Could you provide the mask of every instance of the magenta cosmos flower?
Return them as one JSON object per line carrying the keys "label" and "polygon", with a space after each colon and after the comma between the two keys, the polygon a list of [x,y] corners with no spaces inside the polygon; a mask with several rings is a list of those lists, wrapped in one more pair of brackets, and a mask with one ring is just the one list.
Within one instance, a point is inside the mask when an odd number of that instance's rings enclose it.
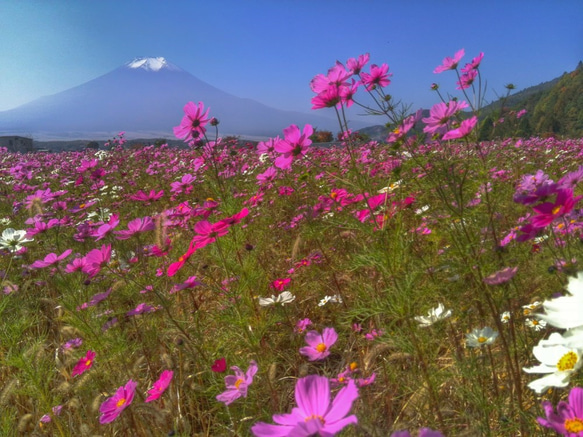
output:
{"label": "magenta cosmos flower", "polygon": [[558,433],[564,436],[574,437],[583,435],[583,389],[579,387],[575,387],[571,389],[568,398],[568,403],[564,401],[560,401],[557,406],[557,411],[555,414],[552,404],[548,401],[544,401],[542,405],[545,412],[546,418],[539,417],[537,420],[539,424],[545,427],[553,429]]}
{"label": "magenta cosmos flower", "polygon": [[370,91],[374,89],[377,85],[381,87],[387,87],[390,83],[389,77],[392,76],[392,73],[388,73],[389,66],[384,62],[380,67],[375,64],[371,65],[370,69],[370,73],[362,72],[360,76],[361,78],[361,83],[365,85],[366,89]]}
{"label": "magenta cosmos flower", "polygon": [[37,269],[44,268],[52,265],[62,260],[67,257],[72,253],[72,249],[68,249],[60,255],[56,255],[55,253],[51,253],[46,256],[43,260],[38,260],[34,262],[30,265],[30,268]]}
{"label": "magenta cosmos flower", "polygon": [[307,123],[304,128],[302,133],[297,125],[292,125],[282,131],[284,132],[285,138],[274,145],[275,151],[281,154],[275,159],[275,167],[282,169],[286,169],[291,168],[291,164],[294,158],[304,156],[312,142],[309,138],[313,133],[313,127]]}
{"label": "magenta cosmos flower", "polygon": [[455,70],[457,67],[461,59],[465,55],[465,51],[466,50],[462,49],[455,53],[453,58],[448,57],[444,58],[441,65],[435,68],[433,72],[437,74],[448,70]]}
{"label": "magenta cosmos flower", "polygon": [[464,101],[460,102],[453,100],[447,103],[441,102],[434,105],[430,110],[430,116],[421,120],[427,124],[423,130],[425,133],[444,133],[448,130],[448,126],[451,119],[456,113],[462,109],[467,108],[468,104]]}
{"label": "magenta cosmos flower", "polygon": [[113,421],[120,415],[122,411],[132,403],[134,396],[137,383],[130,379],[125,386],[119,387],[114,395],[102,403],[100,407],[100,424],[105,424]]}
{"label": "magenta cosmos flower", "polygon": [[338,336],[334,328],[324,328],[322,334],[316,331],[309,331],[306,335],[305,340],[308,345],[299,349],[300,354],[305,355],[311,361],[320,360],[326,358],[330,353],[329,349],[337,340]]}
{"label": "magenta cosmos flower", "polygon": [[158,380],[153,383],[153,387],[148,391],[148,396],[144,402],[151,402],[158,399],[162,394],[168,387],[173,377],[173,371],[165,370],[161,374]]}
{"label": "magenta cosmos flower", "polygon": [[83,373],[91,368],[93,364],[96,354],[93,350],[88,350],[85,356],[80,359],[76,364],[72,372],[72,377],[83,374]]}
{"label": "magenta cosmos flower", "polygon": [[357,418],[354,414],[346,417],[350,410],[354,401],[358,396],[358,389],[352,380],[343,388],[339,391],[334,400],[330,403],[330,387],[328,378],[316,375],[310,375],[297,381],[295,391],[295,397],[297,405],[290,414],[277,414],[273,416],[273,421],[278,425],[273,425],[261,422],[254,425],[251,429],[252,433],[257,437],[298,436],[331,436],[335,435],[348,425],[357,423]]}
{"label": "magenta cosmos flower", "polygon": [[446,132],[442,139],[442,140],[446,140],[459,139],[465,137],[471,133],[476,124],[478,120],[476,116],[474,116],[469,119],[463,120],[458,128]]}
{"label": "magenta cosmos flower", "polygon": [[183,118],[179,126],[174,127],[174,133],[176,137],[184,139],[185,141],[194,140],[205,134],[206,130],[205,125],[211,120],[208,118],[209,108],[203,114],[204,108],[203,103],[199,102],[197,106],[192,102],[188,102],[184,107],[185,116]]}
{"label": "magenta cosmos flower", "polygon": [[217,400],[226,404],[224,405],[229,405],[237,399],[241,397],[247,397],[247,388],[253,382],[253,378],[258,369],[257,363],[253,360],[250,363],[249,367],[245,373],[237,366],[232,366],[231,368],[235,373],[235,375],[229,375],[225,377],[226,391],[216,396]]}

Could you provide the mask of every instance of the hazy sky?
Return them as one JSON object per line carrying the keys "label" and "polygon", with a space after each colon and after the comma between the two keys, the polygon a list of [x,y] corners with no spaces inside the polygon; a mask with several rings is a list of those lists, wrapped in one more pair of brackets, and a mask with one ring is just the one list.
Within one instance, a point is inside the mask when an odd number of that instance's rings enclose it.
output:
{"label": "hazy sky", "polygon": [[240,97],[252,98],[276,108],[310,111],[312,93],[308,85],[313,76],[327,71],[334,63],[368,52],[372,63],[388,63],[394,76],[388,92],[416,107],[430,107],[438,99],[429,89],[432,82],[438,82],[442,88],[455,92],[455,76],[450,72],[436,75],[431,72],[447,56],[451,56],[462,47],[466,50],[465,62],[483,51],[482,75],[488,80],[489,98],[502,93],[504,84],[512,82],[520,89],[551,79],[574,69],[583,56],[583,0],[474,0],[459,1],[389,0],[110,0],[0,0],[0,110],[6,110],[44,95],[53,94],[80,84],[106,73],[139,56],[162,56],[206,82]]}

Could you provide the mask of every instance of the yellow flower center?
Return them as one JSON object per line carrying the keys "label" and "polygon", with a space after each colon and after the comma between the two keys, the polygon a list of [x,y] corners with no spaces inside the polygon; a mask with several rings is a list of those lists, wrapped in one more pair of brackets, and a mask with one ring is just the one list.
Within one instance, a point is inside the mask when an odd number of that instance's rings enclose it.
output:
{"label": "yellow flower center", "polygon": [[397,129],[396,127],[393,131],[394,134],[398,135],[400,134],[400,130],[398,126]]}
{"label": "yellow flower center", "polygon": [[319,343],[316,347],[315,349],[320,353],[321,353],[325,352],[327,348],[325,344],[323,343]]}
{"label": "yellow flower center", "polygon": [[316,419],[320,421],[322,423],[320,424],[325,424],[325,421],[323,417],[319,415],[314,415],[314,414],[305,418],[305,422],[307,422],[311,420]]}
{"label": "yellow flower center", "polygon": [[80,205],[80,207],[81,209],[86,207],[86,203],[85,205],[84,203]]}
{"label": "yellow flower center", "polygon": [[332,192],[330,196],[332,199],[336,199],[338,195],[338,193],[336,192]]}
{"label": "yellow flower center", "polygon": [[571,419],[566,419],[564,423],[565,429],[568,433],[578,433],[582,431],[583,431],[583,420],[578,418],[569,418]]}
{"label": "yellow flower center", "polygon": [[480,343],[483,343],[487,341],[487,338],[483,336],[479,336],[481,337],[478,337],[477,341]]}
{"label": "yellow flower center", "polygon": [[353,371],[358,367],[358,364],[355,362],[351,362],[349,366],[350,370]]}
{"label": "yellow flower center", "polygon": [[560,211],[561,207],[559,204],[558,206],[554,207],[551,212],[552,212],[553,215],[557,214]]}
{"label": "yellow flower center", "polygon": [[86,367],[89,367],[90,366],[92,362],[91,360],[87,360],[85,363]]}
{"label": "yellow flower center", "polygon": [[116,404],[116,407],[119,408],[123,406],[126,402],[126,399],[125,398],[121,398]]}
{"label": "yellow flower center", "polygon": [[244,382],[243,379],[237,379],[234,385],[235,385],[236,388],[239,389],[240,384]]}
{"label": "yellow flower center", "polygon": [[531,321],[532,325],[537,325],[539,324],[538,320],[534,319]]}
{"label": "yellow flower center", "polygon": [[570,351],[561,357],[557,364],[557,368],[560,372],[561,371],[573,370],[578,360],[578,357],[576,353],[572,351]]}

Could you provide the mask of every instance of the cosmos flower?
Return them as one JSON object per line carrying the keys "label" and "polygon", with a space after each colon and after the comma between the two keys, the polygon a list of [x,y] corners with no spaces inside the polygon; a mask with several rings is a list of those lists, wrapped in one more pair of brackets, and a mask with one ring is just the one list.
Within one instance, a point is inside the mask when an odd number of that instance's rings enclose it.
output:
{"label": "cosmos flower", "polygon": [[184,107],[185,114],[179,126],[174,127],[174,133],[176,137],[184,139],[184,141],[193,141],[204,135],[206,131],[205,125],[211,120],[208,118],[209,108],[203,114],[204,108],[203,103],[199,102],[197,106],[192,102],[188,102]]}
{"label": "cosmos flower", "polygon": [[71,376],[74,377],[83,373],[91,368],[93,364],[96,354],[93,350],[88,350],[85,356],[80,359],[76,364],[72,372]]}
{"label": "cosmos flower", "polygon": [[282,306],[295,300],[296,297],[289,291],[284,291],[276,297],[275,294],[267,298],[259,297],[259,306],[268,306],[277,304],[281,304]]}
{"label": "cosmos flower", "polygon": [[255,375],[258,369],[257,363],[253,360],[252,360],[245,374],[238,366],[232,366],[231,368],[235,373],[235,375],[229,375],[225,377],[225,382],[227,390],[216,396],[216,399],[221,402],[225,403],[225,405],[229,405],[237,399],[241,397],[246,397],[248,386],[252,384],[254,375]]}
{"label": "cosmos flower", "polygon": [[441,65],[434,69],[433,73],[437,74],[449,70],[455,70],[457,67],[461,59],[465,55],[465,51],[466,50],[462,49],[455,53],[454,58],[448,57],[444,58]]}
{"label": "cosmos flower", "polygon": [[537,373],[546,375],[529,383],[528,387],[540,394],[544,392],[551,387],[565,387],[569,384],[570,378],[582,365],[581,356],[581,351],[578,349],[571,348],[559,343],[561,335],[554,332],[552,342],[556,344],[549,344],[547,340],[543,340],[533,347],[533,354],[541,363],[540,365],[528,368],[522,368],[527,373]]}
{"label": "cosmos flower", "polygon": [[114,395],[102,403],[100,407],[100,411],[101,415],[99,420],[101,424],[109,423],[115,420],[121,413],[121,412],[131,404],[133,400],[137,383],[130,379],[125,386],[119,387]]}
{"label": "cosmos flower", "polygon": [[328,378],[316,375],[309,375],[296,381],[295,396],[297,406],[288,414],[275,414],[272,419],[277,425],[268,424],[263,422],[256,423],[251,429],[252,433],[257,437],[292,436],[310,436],[314,435],[325,436],[334,436],[348,425],[357,423],[357,417],[353,415],[347,416],[354,402],[358,397],[358,390],[354,382],[350,380],[347,385],[340,390],[332,402],[330,402],[330,384]]}
{"label": "cosmos flower", "polygon": [[169,370],[164,370],[157,381],[153,383],[153,387],[148,391],[149,396],[145,400],[145,402],[151,402],[159,398],[162,394],[168,387],[173,377],[173,371]]}
{"label": "cosmos flower", "polygon": [[334,345],[338,338],[338,336],[334,328],[324,328],[322,334],[316,331],[309,331],[306,335],[305,340],[308,345],[299,349],[299,353],[307,357],[309,361],[321,360],[330,355],[330,347]]}
{"label": "cosmos flower", "polygon": [[427,316],[417,316],[413,318],[419,323],[420,327],[428,327],[432,325],[436,322],[444,319],[451,316],[452,312],[450,309],[444,312],[444,308],[443,304],[439,303],[437,307],[430,310],[429,311]]}
{"label": "cosmos flower", "polygon": [[6,228],[2,233],[0,240],[0,249],[3,248],[8,250],[12,253],[17,252],[23,248],[22,244],[33,241],[34,240],[26,237],[27,231],[23,230],[15,230],[12,228]]}
{"label": "cosmos flower", "polygon": [[481,347],[485,345],[491,345],[495,341],[499,334],[490,327],[485,327],[482,329],[475,329],[470,333],[466,334],[466,342],[467,346],[476,348]]}
{"label": "cosmos flower", "polygon": [[573,387],[570,392],[568,398],[568,402],[560,401],[557,406],[556,414],[552,405],[549,401],[543,401],[542,406],[545,412],[546,418],[540,417],[537,418],[538,423],[543,426],[554,430],[561,435],[566,436],[580,436],[583,431],[583,389],[579,387]]}

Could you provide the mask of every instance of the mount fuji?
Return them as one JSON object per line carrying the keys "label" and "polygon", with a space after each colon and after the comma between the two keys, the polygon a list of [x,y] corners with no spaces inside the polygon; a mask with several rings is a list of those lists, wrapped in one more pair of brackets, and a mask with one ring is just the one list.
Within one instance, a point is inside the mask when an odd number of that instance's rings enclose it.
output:
{"label": "mount fuji", "polygon": [[[338,131],[338,124],[333,120],[319,115],[275,109],[251,99],[241,98],[225,92],[201,80],[161,57],[153,58],[138,58],[106,74],[80,85],[56,94],[42,97],[12,109],[0,112],[0,135],[16,135],[33,136],[36,140],[51,139],[105,139],[125,130],[129,138],[173,137],[172,128],[179,124],[184,114],[182,109],[187,102],[203,102],[205,107],[210,107],[210,115],[219,119],[219,135],[238,135],[249,138],[281,135],[283,129],[292,124],[302,127],[308,123],[321,130]],[[371,125],[367,123],[351,122],[351,128],[356,129]]]}

